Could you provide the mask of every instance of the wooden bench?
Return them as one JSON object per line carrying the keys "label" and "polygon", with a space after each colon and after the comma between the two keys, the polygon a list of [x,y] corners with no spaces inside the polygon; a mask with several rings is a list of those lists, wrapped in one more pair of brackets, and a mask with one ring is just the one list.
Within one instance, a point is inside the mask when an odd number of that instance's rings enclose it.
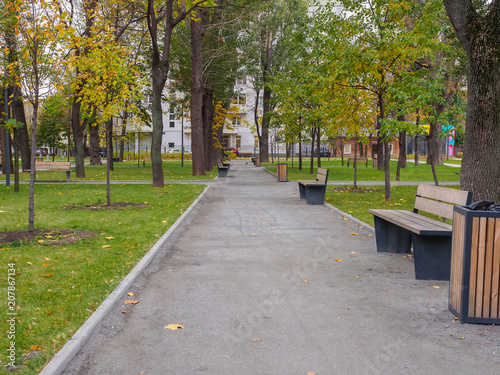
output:
{"label": "wooden bench", "polygon": [[450,275],[452,226],[444,221],[439,221],[419,214],[420,210],[447,219],[453,220],[453,205],[470,205],[473,193],[460,190],[429,185],[418,185],[413,212],[402,210],[369,209],[369,212],[374,215],[377,252],[409,253],[413,244],[416,279],[431,280],[449,280]]}
{"label": "wooden bench", "polygon": [[151,157],[144,157],[142,161],[143,161],[143,167],[145,167],[145,163],[147,162],[151,162]]}
{"label": "wooden bench", "polygon": [[[54,162],[40,161],[36,161],[35,164],[35,171],[49,171],[58,170],[65,171],[66,173],[66,181],[70,183],[70,179],[71,163],[69,162]],[[25,171],[30,171],[29,169]]]}
{"label": "wooden bench", "polygon": [[[364,163],[367,168],[368,166],[368,158],[356,158],[356,162],[358,165],[362,163]],[[347,167],[349,167],[350,163],[352,163],[354,168],[354,157],[350,157],[349,159],[348,157]]]}
{"label": "wooden bench", "polygon": [[316,180],[299,180],[298,183],[299,191],[300,195],[300,199],[306,199],[308,205],[320,205],[324,204],[324,200],[326,189],[329,171],[328,169],[318,168]]}

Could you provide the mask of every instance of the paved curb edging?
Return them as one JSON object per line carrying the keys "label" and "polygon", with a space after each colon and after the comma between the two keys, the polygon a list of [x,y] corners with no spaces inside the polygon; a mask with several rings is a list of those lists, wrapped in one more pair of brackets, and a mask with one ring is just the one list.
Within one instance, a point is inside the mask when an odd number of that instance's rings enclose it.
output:
{"label": "paved curb edging", "polygon": [[87,340],[95,328],[111,310],[115,304],[119,301],[123,294],[130,288],[137,278],[147,267],[170,237],[177,229],[203,197],[210,187],[208,186],[180,217],[146,254],[139,262],[87,320],[43,369],[39,375],[60,375],[64,370],[68,364],[78,352]]}
{"label": "paved curb edging", "polygon": [[346,217],[353,222],[357,224],[361,227],[371,230],[372,232],[376,232],[375,231],[374,227],[371,226],[354,217],[349,214],[344,212],[328,203],[325,202],[324,204],[326,207],[339,214]]}

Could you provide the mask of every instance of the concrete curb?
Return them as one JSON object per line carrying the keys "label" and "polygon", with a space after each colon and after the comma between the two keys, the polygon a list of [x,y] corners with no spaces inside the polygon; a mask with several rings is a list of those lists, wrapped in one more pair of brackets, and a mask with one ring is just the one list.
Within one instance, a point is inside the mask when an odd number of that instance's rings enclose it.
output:
{"label": "concrete curb", "polygon": [[123,294],[130,288],[137,278],[147,267],[170,237],[193,210],[195,206],[199,203],[210,187],[207,187],[202,193],[179,218],[146,254],[132,270],[106,299],[102,303],[73,336],[61,349],[43,369],[40,373],[42,375],[60,375],[69,363],[85,343],[96,327],[111,310],[115,304],[119,301]]}
{"label": "concrete curb", "polygon": [[341,215],[346,217],[351,221],[357,224],[361,227],[368,229],[373,232],[375,232],[375,228],[371,226],[354,217],[349,214],[344,212],[328,203],[324,203],[325,206],[335,212]]}

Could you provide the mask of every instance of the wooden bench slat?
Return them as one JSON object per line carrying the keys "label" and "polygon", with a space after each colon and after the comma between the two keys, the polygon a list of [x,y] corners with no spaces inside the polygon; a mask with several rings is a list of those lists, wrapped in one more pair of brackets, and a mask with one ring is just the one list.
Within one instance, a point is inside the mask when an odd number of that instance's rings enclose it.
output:
{"label": "wooden bench slat", "polygon": [[452,220],[453,218],[453,205],[417,196],[415,202],[414,209],[425,211],[425,212]]}
{"label": "wooden bench slat", "polygon": [[421,235],[451,235],[452,229],[451,225],[405,210],[394,210],[372,209],[368,211],[374,215],[394,224],[402,227],[414,233]]}
{"label": "wooden bench slat", "polygon": [[435,199],[441,201],[450,203],[456,205],[465,205],[469,204],[472,197],[472,193],[468,191],[465,191],[451,188],[447,188],[433,185],[425,184],[419,184],[417,191],[417,196]]}

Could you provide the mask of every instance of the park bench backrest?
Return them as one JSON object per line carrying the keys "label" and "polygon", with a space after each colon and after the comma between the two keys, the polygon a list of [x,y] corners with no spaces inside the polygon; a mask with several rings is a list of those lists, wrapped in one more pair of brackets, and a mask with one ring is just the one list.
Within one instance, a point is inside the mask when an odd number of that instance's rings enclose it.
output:
{"label": "park bench backrest", "polygon": [[326,185],[328,178],[328,170],[323,168],[318,168],[317,175],[317,176],[316,180],[319,181],[323,182]]}
{"label": "park bench backrest", "polygon": [[418,186],[413,213],[418,213],[419,210],[448,219],[453,220],[453,205],[469,205],[472,200],[472,192],[430,185],[422,184]]}
{"label": "park bench backrest", "polygon": [[68,162],[52,162],[40,161],[36,161],[35,164],[35,169],[52,169],[52,170],[56,169],[69,170],[72,163]]}

